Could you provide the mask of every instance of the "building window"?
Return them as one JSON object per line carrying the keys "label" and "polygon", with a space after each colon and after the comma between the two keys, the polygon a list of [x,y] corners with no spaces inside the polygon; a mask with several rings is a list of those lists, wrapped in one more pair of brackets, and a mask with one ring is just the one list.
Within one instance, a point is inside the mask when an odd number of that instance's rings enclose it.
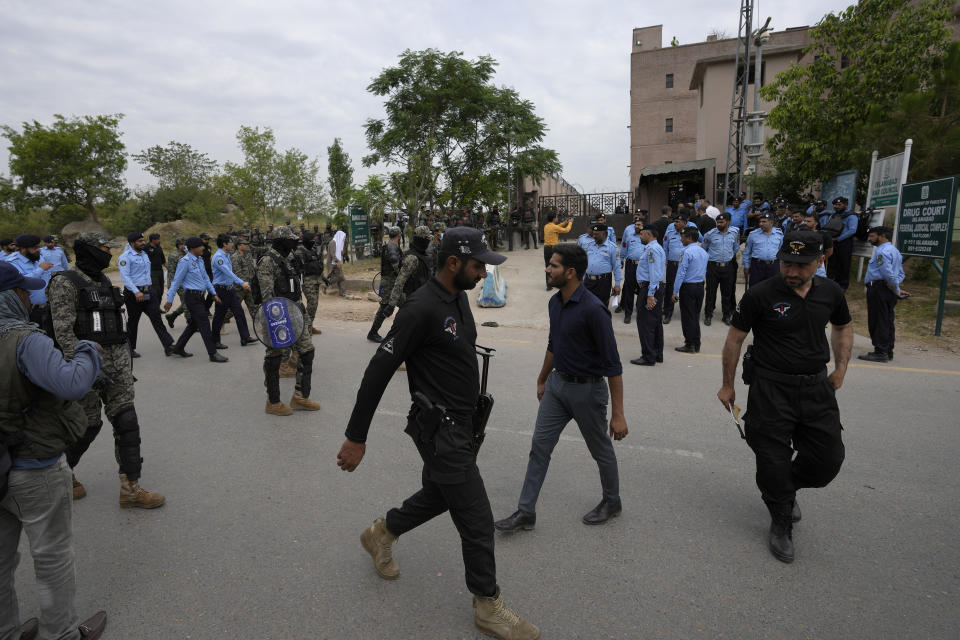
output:
{"label": "building window", "polygon": [[667,118],[665,121],[665,132],[669,133],[673,132],[673,118]]}
{"label": "building window", "polygon": [[672,89],[674,86],[674,74],[671,73],[666,75],[665,89]]}
{"label": "building window", "polygon": [[[755,76],[756,68],[755,64],[750,64],[747,75],[748,77],[748,84],[755,84]],[[761,60],[761,72],[760,84],[761,88],[765,83],[765,75],[766,61]],[[742,73],[743,68],[741,65],[740,69]]]}

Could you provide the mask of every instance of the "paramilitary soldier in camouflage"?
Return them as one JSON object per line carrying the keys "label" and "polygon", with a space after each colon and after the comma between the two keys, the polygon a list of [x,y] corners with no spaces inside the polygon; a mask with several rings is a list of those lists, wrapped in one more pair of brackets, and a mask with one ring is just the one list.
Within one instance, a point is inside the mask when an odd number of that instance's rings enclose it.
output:
{"label": "paramilitary soldier in camouflage", "polygon": [[[237,242],[235,251],[232,256],[234,272],[237,276],[246,282],[253,282],[256,272],[256,262],[250,248],[249,241],[241,237]],[[252,292],[239,285],[235,286],[237,298],[245,304],[252,320],[256,316],[257,306],[254,301]]]}
{"label": "paramilitary soldier in camouflage", "polygon": [[370,330],[367,336],[368,340],[379,343],[384,339],[379,334],[379,329],[386,318],[392,313],[393,309],[389,307],[389,298],[400,270],[400,265],[403,258],[403,253],[400,247],[401,229],[392,225],[388,230],[389,239],[383,246],[381,252],[381,287],[380,291],[381,301]]}
{"label": "paramilitary soldier in camouflage", "polygon": [[[165,498],[162,494],[146,491],[139,484],[142,461],[140,447],[140,428],[134,405],[134,386],[125,320],[122,309],[123,295],[101,271],[109,265],[111,257],[109,240],[95,231],[79,234],[74,244],[76,264],[67,271],[57,273],[48,287],[54,337],[67,359],[72,358],[78,340],[88,340],[100,344],[103,350],[103,372],[106,378],[97,382],[80,402],[86,417],[86,431],[79,441],[69,446],[65,452],[69,467],[74,468],[99,433],[103,424],[101,407],[113,426],[116,458],[119,466],[121,488],[119,498],[120,507],[156,508],[164,504]],[[73,477],[73,498],[78,499],[84,497],[86,489]]]}
{"label": "paramilitary soldier in camouflage", "polygon": [[316,235],[309,231],[304,231],[302,235],[302,245],[296,249],[294,259],[295,265],[303,276],[303,292],[306,299],[306,315],[305,320],[308,324],[311,334],[316,335],[322,334],[320,330],[313,327],[319,300],[320,288],[323,283],[323,262],[318,252],[319,248],[316,244]]}
{"label": "paramilitary soldier in camouflage", "polygon": [[[167,283],[171,283],[176,272],[176,268],[179,261],[185,254],[185,240],[181,236],[175,239],[176,249],[168,256],[166,261],[167,277]],[[173,328],[176,317],[183,313],[189,324],[190,319],[189,312],[183,300],[184,300],[182,287],[178,292],[180,299],[180,305],[170,313],[165,314],[165,318],[170,328]]]}
{"label": "paramilitary soldier in camouflage", "polygon": [[403,304],[406,298],[428,281],[433,273],[430,261],[426,252],[431,239],[431,230],[425,226],[419,226],[415,228],[409,251],[404,257],[400,270],[388,299],[385,311],[387,318],[391,316],[395,308]]}
{"label": "paramilitary soldier in camouflage", "polygon": [[273,237],[270,249],[257,264],[257,276],[263,301],[278,297],[284,297],[296,303],[304,314],[304,329],[291,349],[299,354],[296,377],[295,391],[288,406],[280,401],[279,368],[285,350],[267,346],[263,365],[268,398],[264,412],[274,415],[285,416],[292,413],[291,407],[311,411],[319,410],[320,405],[310,399],[312,368],[315,353],[305,311],[301,302],[301,286],[299,278],[290,258],[299,241],[293,229],[288,226],[280,226],[272,231]]}

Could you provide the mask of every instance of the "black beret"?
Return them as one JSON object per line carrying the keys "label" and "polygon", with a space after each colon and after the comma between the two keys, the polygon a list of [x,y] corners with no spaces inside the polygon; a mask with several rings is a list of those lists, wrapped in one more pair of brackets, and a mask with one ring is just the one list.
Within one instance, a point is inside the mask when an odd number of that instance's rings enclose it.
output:
{"label": "black beret", "polygon": [[41,242],[40,237],[32,234],[23,234],[18,236],[17,236],[14,242],[20,248],[32,248],[38,246]]}
{"label": "black beret", "polygon": [[203,241],[197,236],[187,238],[185,243],[187,248],[190,249],[199,247],[203,246]]}
{"label": "black beret", "polygon": [[133,242],[144,237],[142,233],[138,231],[136,231],[128,234],[127,238],[128,242]]}
{"label": "black beret", "polygon": [[148,238],[149,240],[160,239],[160,237],[161,237],[159,233],[151,233]]}

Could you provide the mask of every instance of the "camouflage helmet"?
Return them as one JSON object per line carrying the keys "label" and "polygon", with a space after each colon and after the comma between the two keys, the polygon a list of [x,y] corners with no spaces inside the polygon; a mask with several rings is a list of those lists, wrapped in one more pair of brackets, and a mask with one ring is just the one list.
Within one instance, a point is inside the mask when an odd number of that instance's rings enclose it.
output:
{"label": "camouflage helmet", "polygon": [[291,239],[299,239],[293,228],[287,225],[282,225],[273,228],[272,233],[272,239],[276,240]]}
{"label": "camouflage helmet", "polygon": [[442,233],[446,231],[447,227],[445,223],[439,222],[434,224],[433,228],[433,232],[437,232],[438,231]]}
{"label": "camouflage helmet", "polygon": [[432,233],[428,227],[422,225],[416,227],[413,234],[414,238],[423,238],[428,239],[431,237]]}
{"label": "camouflage helmet", "polygon": [[187,240],[183,237],[176,237],[175,240],[175,244],[176,246],[185,245],[186,241]]}
{"label": "camouflage helmet", "polygon": [[94,231],[80,233],[75,240],[75,244],[78,243],[85,244],[94,247],[100,247],[105,246],[111,248],[118,248],[123,245],[121,243],[113,241],[104,234]]}

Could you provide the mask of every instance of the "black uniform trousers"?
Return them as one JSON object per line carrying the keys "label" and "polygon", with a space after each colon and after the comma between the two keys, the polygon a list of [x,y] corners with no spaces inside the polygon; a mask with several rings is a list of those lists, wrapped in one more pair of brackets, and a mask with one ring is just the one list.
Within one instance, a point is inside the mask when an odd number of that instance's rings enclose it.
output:
{"label": "black uniform trousers", "polygon": [[398,537],[448,510],[460,536],[468,590],[477,596],[488,597],[496,594],[497,588],[494,543],[493,514],[472,446],[472,427],[467,424],[440,424],[435,433],[434,442],[420,443],[420,430],[415,417],[409,417],[406,431],[413,439],[424,462],[422,473],[422,488],[404,501],[401,507],[389,510],[385,519],[386,528]]}
{"label": "black uniform trousers", "polygon": [[828,261],[827,267],[828,277],[833,280],[845,290],[849,287],[849,283],[852,257],[853,243],[854,238],[852,236],[840,242],[834,241],[834,250]]}
{"label": "black uniform trousers", "polygon": [[732,317],[736,304],[736,283],[738,266],[736,260],[733,259],[724,263],[710,261],[707,266],[706,277],[706,287],[704,313],[705,317],[712,317],[716,306],[716,297],[718,285],[720,290],[722,317],[727,318]]}
{"label": "black uniform trousers", "polygon": [[686,345],[690,345],[699,349],[701,344],[699,316],[703,301],[704,293],[704,282],[681,284],[679,291],[679,302],[682,331]]}
{"label": "black uniform trousers", "polygon": [[[666,283],[665,287],[666,291],[672,293],[674,286],[679,264],[679,261],[668,261],[666,263]],[[665,318],[672,317],[675,304],[672,299],[672,295],[665,295],[664,300],[664,305],[663,314]]]}
{"label": "black uniform trousers", "polygon": [[209,356],[217,352],[215,345],[219,342],[214,339],[209,322],[209,313],[204,300],[205,291],[193,290],[184,290],[184,302],[190,314],[190,320],[185,329],[177,341],[175,346],[178,350],[183,349],[192,336],[199,331]]}
{"label": "black uniform trousers", "polygon": [[[635,301],[638,296],[638,288],[636,278],[636,271],[638,260],[627,260],[624,263],[624,282],[621,294],[621,300],[619,305],[626,314],[632,314],[635,307]],[[642,296],[639,306],[644,305],[643,300],[647,296],[645,291],[640,294]]]}
{"label": "black uniform trousers", "polygon": [[211,332],[219,342],[220,331],[222,327],[228,310],[233,312],[233,315],[236,320],[237,327],[241,340],[245,340],[249,339],[250,335],[239,297],[236,295],[236,291],[232,285],[215,285],[215,289],[222,302],[216,305],[212,323]]}
{"label": "black uniform trousers", "polygon": [[825,370],[813,375],[794,375],[778,373],[758,367],[748,395],[747,411],[744,417],[746,440],[756,456],[756,481],[764,500],[774,517],[789,518],[798,489],[825,486],[836,477],[844,460],[845,451],[841,436],[842,429],[834,389]]}
{"label": "black uniform trousers", "polygon": [[594,294],[606,307],[609,305],[609,300],[612,288],[612,274],[595,275],[584,274],[583,284],[587,290]]}
{"label": "black uniform trousers", "polygon": [[893,352],[895,339],[894,309],[898,301],[896,294],[887,287],[885,281],[877,280],[866,284],[866,297],[868,317],[868,328],[872,343],[876,351],[889,354]]}
{"label": "black uniform trousers", "polygon": [[662,313],[665,287],[662,283],[658,286],[655,296],[655,305],[652,310],[648,310],[646,304],[649,282],[642,282],[637,284],[639,289],[636,320],[642,352],[642,359],[646,362],[654,363],[663,361],[663,347],[664,343],[663,334]]}
{"label": "black uniform trousers", "polygon": [[780,265],[778,260],[771,261],[771,264],[766,264],[762,261],[758,260],[752,260],[749,269],[749,286],[751,287],[765,280],[780,274]]}
{"label": "black uniform trousers", "polygon": [[131,349],[136,350],[137,346],[138,326],[141,315],[147,315],[159,339],[164,347],[168,346],[173,343],[173,339],[163,324],[159,305],[161,293],[151,287],[141,287],[146,290],[141,292],[150,299],[141,302],[137,301],[135,295],[127,289],[124,289],[124,298],[128,316],[128,324],[127,331]]}

